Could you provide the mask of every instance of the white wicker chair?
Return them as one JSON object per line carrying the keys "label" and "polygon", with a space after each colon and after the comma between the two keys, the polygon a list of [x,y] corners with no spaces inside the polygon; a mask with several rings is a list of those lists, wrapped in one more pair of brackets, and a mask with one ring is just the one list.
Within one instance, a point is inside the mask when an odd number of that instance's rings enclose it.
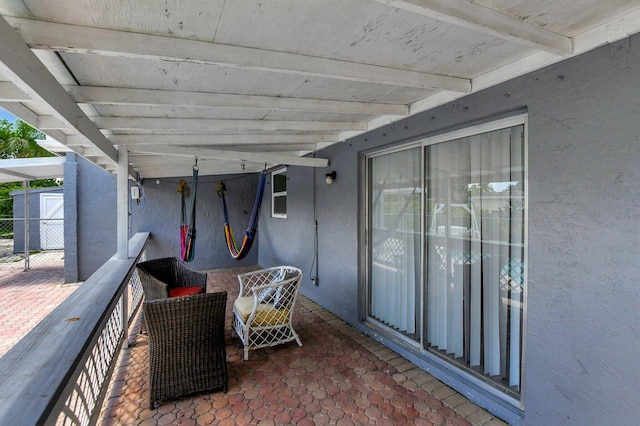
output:
{"label": "white wicker chair", "polygon": [[279,266],[238,275],[240,286],[239,296],[233,304],[233,328],[244,344],[244,360],[248,360],[248,351],[260,348],[273,346],[295,340],[300,347],[302,344],[292,325],[291,319],[296,300],[299,287],[303,274],[299,268],[288,266]]}

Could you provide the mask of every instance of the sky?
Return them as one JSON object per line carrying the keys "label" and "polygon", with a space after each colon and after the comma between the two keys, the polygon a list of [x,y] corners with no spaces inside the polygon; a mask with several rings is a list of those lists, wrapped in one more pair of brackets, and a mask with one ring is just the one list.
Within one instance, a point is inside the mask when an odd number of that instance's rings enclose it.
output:
{"label": "sky", "polygon": [[2,120],[4,119],[10,122],[14,122],[16,119],[16,117],[8,112],[1,108],[0,109],[0,120]]}

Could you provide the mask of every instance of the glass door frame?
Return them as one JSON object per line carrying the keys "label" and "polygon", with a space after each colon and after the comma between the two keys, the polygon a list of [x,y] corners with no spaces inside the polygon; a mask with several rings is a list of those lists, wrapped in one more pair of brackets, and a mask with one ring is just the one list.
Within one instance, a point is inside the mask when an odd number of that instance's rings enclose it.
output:
{"label": "glass door frame", "polygon": [[[381,332],[392,341],[399,342],[405,347],[411,347],[423,358],[435,367],[475,388],[479,388],[515,408],[524,409],[526,374],[526,363],[528,279],[528,243],[529,239],[528,230],[529,185],[528,166],[528,114],[522,111],[515,114],[451,131],[429,136],[422,136],[404,144],[389,148],[373,149],[360,153],[360,184],[361,226],[361,254],[359,310],[361,321],[371,328]],[[425,148],[430,145],[510,127],[524,124],[524,187],[525,191],[524,206],[524,261],[527,266],[524,273],[524,296],[521,364],[523,365],[520,378],[521,384],[520,398],[516,399],[505,393],[497,387],[456,365],[443,360],[425,347],[426,335],[425,279],[426,255],[426,240],[425,229],[426,225],[425,166]],[[421,147],[421,165],[420,170],[422,183],[421,194],[421,209],[420,266],[421,270],[419,286],[420,299],[419,312],[420,335],[415,341],[370,317],[370,299],[371,246],[370,242],[371,232],[370,192],[371,188],[370,163],[371,158],[409,149]]]}

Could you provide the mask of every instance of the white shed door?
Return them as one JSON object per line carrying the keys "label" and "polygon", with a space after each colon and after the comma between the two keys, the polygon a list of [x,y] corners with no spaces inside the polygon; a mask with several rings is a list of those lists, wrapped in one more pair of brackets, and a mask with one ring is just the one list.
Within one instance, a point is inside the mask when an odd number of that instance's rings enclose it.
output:
{"label": "white shed door", "polygon": [[55,193],[42,193],[40,196],[40,245],[43,250],[50,249],[60,249],[64,248],[64,211],[63,194]]}

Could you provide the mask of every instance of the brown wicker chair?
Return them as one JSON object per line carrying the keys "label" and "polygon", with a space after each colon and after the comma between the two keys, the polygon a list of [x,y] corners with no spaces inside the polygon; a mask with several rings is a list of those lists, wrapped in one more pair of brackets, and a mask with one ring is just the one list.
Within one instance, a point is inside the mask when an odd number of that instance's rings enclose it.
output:
{"label": "brown wicker chair", "polygon": [[137,264],[138,273],[139,275],[146,301],[171,297],[176,296],[188,295],[206,292],[207,274],[203,272],[190,269],[175,257],[169,257],[146,261]]}
{"label": "brown wicker chair", "polygon": [[147,324],[149,341],[150,383],[150,408],[154,408],[156,402],[179,397],[193,393],[221,389],[226,393],[228,388],[228,378],[224,328],[227,291],[188,296],[145,301],[143,305],[144,316]]}

